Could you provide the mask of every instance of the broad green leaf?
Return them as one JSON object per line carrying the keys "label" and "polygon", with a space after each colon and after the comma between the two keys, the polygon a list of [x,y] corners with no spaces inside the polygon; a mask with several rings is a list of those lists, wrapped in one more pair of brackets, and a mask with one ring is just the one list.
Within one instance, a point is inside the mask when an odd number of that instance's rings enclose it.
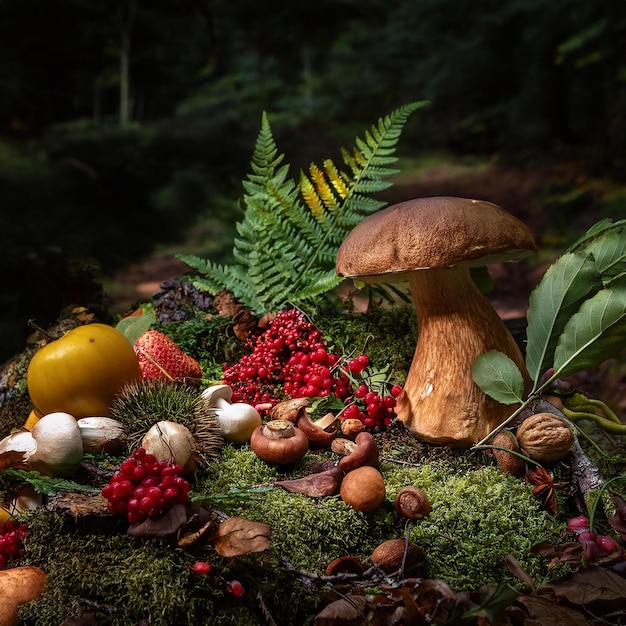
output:
{"label": "broad green leaf", "polygon": [[155,320],[154,313],[150,312],[139,316],[130,316],[122,319],[116,326],[117,330],[121,332],[128,340],[133,345],[138,338],[151,327]]}
{"label": "broad green leaf", "polygon": [[546,272],[539,284],[530,296],[528,318],[526,356],[526,364],[531,378],[536,384],[546,370],[552,366],[556,344],[567,322],[584,301],[602,288],[601,277],[592,258],[581,252],[563,254]]}
{"label": "broad green leaf", "polygon": [[472,367],[472,376],[477,385],[488,395],[502,404],[514,404],[522,402],[522,397],[524,393],[524,382],[522,373],[514,362],[506,354],[493,350],[478,356]]}
{"label": "broad green leaf", "polygon": [[617,229],[623,229],[626,225],[626,220],[619,220],[615,222],[607,217],[597,222],[588,229],[586,233],[568,248],[567,252],[573,252],[578,251],[589,244],[592,241],[598,237]]}
{"label": "broad green leaf", "polygon": [[583,303],[579,310],[567,323],[557,345],[554,362],[555,373],[559,376],[568,376],[580,371],[594,367],[619,353],[626,345],[626,276],[612,282],[611,286],[600,291],[593,297]]}
{"label": "broad green leaf", "polygon": [[626,271],[626,223],[619,229],[615,229],[594,240],[584,248],[585,252],[592,254],[597,268],[602,275],[602,280],[605,285],[619,275]]}

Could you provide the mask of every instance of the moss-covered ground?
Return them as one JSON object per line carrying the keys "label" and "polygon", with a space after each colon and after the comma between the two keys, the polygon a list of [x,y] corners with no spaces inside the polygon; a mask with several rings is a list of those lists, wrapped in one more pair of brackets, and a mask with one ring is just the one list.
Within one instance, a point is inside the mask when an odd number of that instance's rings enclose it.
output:
{"label": "moss-covered ground", "polygon": [[[272,530],[269,549],[232,558],[220,557],[206,541],[184,549],[172,539],[131,538],[121,517],[78,518],[42,509],[24,516],[30,527],[23,564],[37,565],[48,573],[48,582],[41,598],[22,609],[21,616],[27,624],[60,624],[65,620],[91,613],[98,624],[124,625],[141,624],[173,625],[271,624],[302,626],[313,622],[323,595],[345,593],[323,577],[328,562],[345,555],[357,557],[368,567],[371,552],[387,538],[406,538],[424,548],[426,560],[415,576],[444,580],[456,592],[472,591],[486,584],[507,582],[520,590],[524,585],[510,573],[503,558],[510,553],[536,582],[561,576],[567,566],[549,569],[546,559],[533,555],[531,548],[541,542],[561,544],[566,521],[575,512],[563,491],[558,493],[559,513],[551,516],[532,492],[532,485],[499,471],[492,457],[480,451],[454,450],[419,443],[397,425],[375,435],[381,452],[380,468],[386,484],[386,499],[374,512],[355,512],[337,496],[314,498],[287,492],[272,484],[279,479],[306,475],[318,462],[339,457],[330,451],[312,451],[293,467],[278,469],[260,461],[248,446],[225,445],[220,458],[194,475],[191,486],[195,501],[220,516],[236,516],[268,524]],[[375,309],[371,315],[357,316],[340,310],[331,316],[315,310],[309,314],[329,343],[343,353],[367,351],[373,364],[389,367],[390,376],[400,380],[412,356],[416,335],[414,315],[411,308]],[[196,319],[163,328],[217,378],[223,362],[236,359],[242,350],[224,319]],[[424,520],[410,522],[396,515],[392,501],[401,487],[409,485],[421,487],[430,499],[432,511]],[[213,567],[209,576],[194,574],[189,568],[196,560],[208,560]],[[241,581],[246,591],[240,598],[229,594],[224,582],[235,579]],[[95,466],[108,471],[123,459],[94,457]],[[95,473],[77,478],[101,487],[108,475]],[[6,498],[15,485],[9,480],[0,480],[0,495]]]}

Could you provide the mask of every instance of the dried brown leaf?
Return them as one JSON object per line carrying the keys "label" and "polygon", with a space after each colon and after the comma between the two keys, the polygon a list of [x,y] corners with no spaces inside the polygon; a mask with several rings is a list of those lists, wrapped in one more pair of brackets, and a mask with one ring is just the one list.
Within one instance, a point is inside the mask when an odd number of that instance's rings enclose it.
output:
{"label": "dried brown leaf", "polygon": [[266,524],[237,517],[230,517],[219,525],[216,533],[209,539],[213,544],[215,551],[221,556],[229,558],[266,550],[270,544],[271,527]]}
{"label": "dried brown leaf", "polygon": [[313,626],[358,626],[364,623],[365,616],[364,613],[367,609],[367,601],[363,596],[357,595],[351,595],[343,598],[330,603],[315,616]]}
{"label": "dried brown leaf", "polygon": [[525,626],[535,625],[540,626],[579,626],[588,626],[588,622],[584,616],[576,610],[571,608],[558,605],[544,598],[533,596],[521,596],[517,600],[527,611],[529,619],[523,622]]}
{"label": "dried brown leaf", "polygon": [[148,518],[143,522],[130,525],[128,529],[128,535],[135,537],[163,537],[174,534],[184,525],[187,520],[187,513],[184,505],[179,504],[173,506],[161,516],[157,518]]}
{"label": "dried brown leaf", "polygon": [[8,450],[7,451],[0,453],[0,472],[10,468],[17,469],[28,469],[28,465],[24,458],[24,452],[20,451]]}
{"label": "dried brown leaf", "polygon": [[594,566],[588,566],[559,581],[552,583],[541,588],[540,593],[553,595],[558,600],[566,599],[570,604],[589,605],[595,602],[603,602],[626,601],[626,579],[605,568]]}
{"label": "dried brown leaf", "polygon": [[310,474],[301,478],[289,480],[277,481],[273,483],[291,493],[299,493],[311,497],[323,497],[338,494],[344,473],[338,466],[334,466],[324,471]]}

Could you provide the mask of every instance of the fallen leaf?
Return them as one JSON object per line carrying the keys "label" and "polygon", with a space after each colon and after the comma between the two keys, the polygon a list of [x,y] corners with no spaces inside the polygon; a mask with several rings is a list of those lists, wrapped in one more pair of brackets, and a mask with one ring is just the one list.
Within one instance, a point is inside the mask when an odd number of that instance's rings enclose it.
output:
{"label": "fallen leaf", "polygon": [[149,537],[162,537],[174,534],[184,525],[187,520],[187,514],[185,506],[181,504],[178,504],[173,506],[161,516],[157,518],[148,518],[142,522],[130,525],[127,532],[129,536],[138,537],[146,536]]}
{"label": "fallen leaf", "polygon": [[506,554],[504,558],[505,564],[510,572],[520,580],[525,583],[530,590],[534,590],[535,586],[535,583],[531,576],[526,572],[514,556],[510,554]]}
{"label": "fallen leaf", "polygon": [[216,552],[221,556],[229,558],[266,550],[270,544],[271,527],[266,524],[237,517],[230,517],[220,524],[217,531],[209,540],[213,545]]}
{"label": "fallen leaf", "polygon": [[196,531],[184,534],[178,541],[178,546],[182,548],[187,548],[196,544],[204,537],[210,533],[214,533],[216,526],[216,522],[214,519],[210,519]]}
{"label": "fallen leaf", "polygon": [[10,468],[17,469],[28,469],[28,465],[24,458],[24,452],[12,450],[10,450],[0,453],[0,472]]}
{"label": "fallen leaf", "polygon": [[526,610],[531,621],[527,620],[523,621],[525,625],[535,624],[543,626],[587,626],[590,624],[581,613],[571,608],[558,605],[544,598],[533,596],[521,596],[517,600]]}
{"label": "fallen leaf", "polygon": [[589,605],[595,602],[601,602],[626,601],[626,579],[614,573],[607,569],[595,566],[589,566],[559,581],[552,583],[541,588],[539,593],[553,595],[558,600],[567,600],[570,604],[583,605]]}
{"label": "fallen leaf", "polygon": [[315,616],[313,626],[357,626],[364,623],[364,612],[367,608],[367,603],[365,597],[358,595],[351,595],[343,598],[330,603]]}
{"label": "fallen leaf", "polygon": [[324,471],[311,474],[298,479],[277,481],[273,483],[291,493],[297,493],[311,497],[323,497],[338,494],[344,474],[343,470],[336,465]]}

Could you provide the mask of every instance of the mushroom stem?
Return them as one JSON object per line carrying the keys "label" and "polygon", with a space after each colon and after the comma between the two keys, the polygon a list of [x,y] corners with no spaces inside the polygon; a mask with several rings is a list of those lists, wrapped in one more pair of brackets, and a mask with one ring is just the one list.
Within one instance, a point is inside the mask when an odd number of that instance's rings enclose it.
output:
{"label": "mushroom stem", "polygon": [[492,350],[499,350],[511,358],[522,371],[528,387],[529,378],[521,351],[506,326],[472,280],[468,267],[459,265],[451,268],[421,270],[412,272],[408,276],[412,296],[418,319],[418,339],[415,353],[404,387],[404,393],[399,397],[396,409],[397,416],[413,434],[429,442],[460,447],[468,446],[478,441],[507,418],[514,407],[502,404],[486,395],[474,381],[471,372],[472,365],[479,355]]}

